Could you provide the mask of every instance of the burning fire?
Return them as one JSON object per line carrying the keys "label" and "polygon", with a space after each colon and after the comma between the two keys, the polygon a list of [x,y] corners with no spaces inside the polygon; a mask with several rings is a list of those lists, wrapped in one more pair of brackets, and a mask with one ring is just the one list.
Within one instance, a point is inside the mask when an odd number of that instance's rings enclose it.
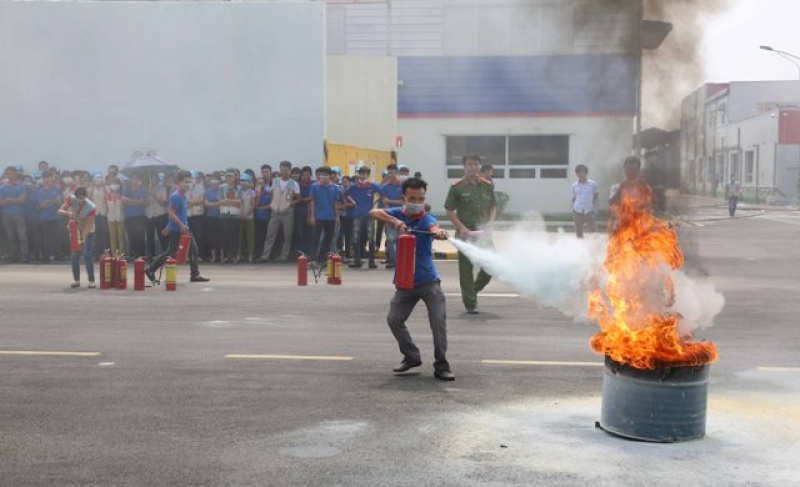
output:
{"label": "burning fire", "polygon": [[670,225],[653,217],[650,210],[653,197],[652,191],[646,184],[625,182],[621,186],[620,202],[611,206],[613,227],[610,231],[605,264],[606,278],[603,284],[598,284],[590,291],[588,317],[600,325],[601,331],[591,339],[590,345],[597,353],[604,354],[616,361],[636,368],[649,370],[665,367],[697,366],[713,362],[719,357],[715,344],[708,342],[691,342],[692,336],[680,336],[677,330],[681,315],[670,310],[674,303],[674,291],[671,273],[683,265],[684,259],[676,234]]}

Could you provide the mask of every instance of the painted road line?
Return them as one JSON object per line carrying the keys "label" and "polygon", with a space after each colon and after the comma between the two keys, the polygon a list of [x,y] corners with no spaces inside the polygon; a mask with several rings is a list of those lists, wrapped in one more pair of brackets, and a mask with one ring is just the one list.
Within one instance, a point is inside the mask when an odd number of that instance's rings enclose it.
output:
{"label": "painted road line", "polygon": [[758,366],[757,369],[758,371],[775,372],[791,372],[800,373],[800,367],[787,367],[765,366]]}
{"label": "painted road line", "polygon": [[57,351],[6,351],[0,350],[0,355],[27,356],[63,356],[86,357],[96,357],[102,354],[98,352],[79,352]]}
{"label": "painted road line", "polygon": [[508,360],[481,360],[481,364],[498,365],[524,365],[547,366],[557,366],[580,367],[601,367],[605,364],[601,362],[581,362],[559,361],[530,361]]}
{"label": "painted road line", "polygon": [[227,354],[224,358],[237,359],[264,359],[287,360],[305,360],[328,361],[348,361],[353,360],[353,357],[339,356],[311,356],[289,355],[273,355],[251,354]]}
{"label": "painted road line", "polygon": [[[510,298],[517,298],[521,295],[517,293],[485,293],[481,292],[479,297]],[[461,293],[445,293],[445,297],[461,297]]]}

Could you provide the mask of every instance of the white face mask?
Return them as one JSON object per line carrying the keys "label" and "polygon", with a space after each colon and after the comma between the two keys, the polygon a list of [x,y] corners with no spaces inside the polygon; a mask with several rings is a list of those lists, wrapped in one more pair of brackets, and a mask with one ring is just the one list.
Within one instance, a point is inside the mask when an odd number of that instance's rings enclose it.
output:
{"label": "white face mask", "polygon": [[219,186],[221,184],[221,180],[217,179],[212,179],[211,181],[211,185],[214,186]]}
{"label": "white face mask", "polygon": [[407,175],[399,175],[398,178],[398,180],[402,182],[403,181],[407,180],[409,176]]}
{"label": "white face mask", "polygon": [[263,190],[264,186],[263,184],[259,184],[256,186],[256,190],[260,192],[261,191]]}
{"label": "white face mask", "polygon": [[425,211],[425,204],[407,203],[405,205],[405,210],[406,214],[411,215],[418,215]]}
{"label": "white face mask", "polygon": [[330,176],[328,175],[323,175],[325,174],[321,175],[320,176],[320,181],[322,182],[326,182],[330,181]]}
{"label": "white face mask", "polygon": [[116,191],[118,191],[120,189],[120,185],[118,184],[112,184],[109,186],[111,190]]}
{"label": "white face mask", "polygon": [[62,181],[65,185],[69,185],[73,183],[73,178],[69,177],[64,177],[62,180]]}
{"label": "white face mask", "polygon": [[186,181],[182,183],[182,188],[187,191],[191,189],[192,184],[191,181]]}

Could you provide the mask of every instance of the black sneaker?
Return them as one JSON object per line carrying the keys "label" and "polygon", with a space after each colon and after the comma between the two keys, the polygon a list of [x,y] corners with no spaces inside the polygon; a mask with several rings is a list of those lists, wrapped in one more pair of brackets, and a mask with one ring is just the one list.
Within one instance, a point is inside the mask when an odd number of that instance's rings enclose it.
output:
{"label": "black sneaker", "polygon": [[387,263],[385,266],[386,269],[393,269],[395,268],[395,264],[393,263]]}
{"label": "black sneaker", "polygon": [[370,261],[368,265],[368,268],[371,269],[376,269],[378,267],[376,263],[374,261]]}
{"label": "black sneaker", "polygon": [[440,380],[445,381],[453,381],[456,379],[455,378],[451,371],[447,370],[442,370],[444,371],[438,371],[434,372],[434,377]]}
{"label": "black sneaker", "polygon": [[472,315],[476,315],[480,313],[474,308],[469,308],[471,309],[467,309],[467,314]]}
{"label": "black sneaker", "polygon": [[349,265],[348,267],[351,268],[360,268],[362,267],[362,263],[358,262],[359,263],[354,263]]}
{"label": "black sneaker", "polygon": [[211,279],[198,275],[196,276],[194,276],[190,277],[190,282],[209,282],[210,280]]}
{"label": "black sneaker", "polygon": [[401,362],[399,366],[393,369],[393,372],[398,373],[403,373],[413,368],[421,366],[422,362],[420,361],[410,361],[406,359]]}

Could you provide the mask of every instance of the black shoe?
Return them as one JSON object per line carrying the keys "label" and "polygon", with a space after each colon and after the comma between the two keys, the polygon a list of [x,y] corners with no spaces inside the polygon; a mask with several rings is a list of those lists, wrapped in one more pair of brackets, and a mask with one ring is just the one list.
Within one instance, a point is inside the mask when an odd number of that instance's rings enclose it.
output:
{"label": "black shoe", "polygon": [[393,263],[387,263],[385,266],[386,269],[393,269],[395,268],[395,264]]}
{"label": "black shoe", "polygon": [[451,371],[447,370],[442,370],[444,371],[438,371],[434,372],[434,377],[440,380],[445,381],[453,381],[456,379],[455,378]]}
{"label": "black shoe", "polygon": [[472,315],[476,315],[480,313],[476,310],[477,309],[472,308],[471,309],[467,309],[467,314]]}
{"label": "black shoe", "polygon": [[155,275],[153,271],[149,268],[146,268],[144,272],[147,278],[151,283],[155,283],[156,281]]}
{"label": "black shoe", "polygon": [[412,368],[419,367],[422,363],[421,361],[413,362],[407,360],[403,360],[399,366],[392,370],[396,373],[401,373],[406,372]]}
{"label": "black shoe", "polygon": [[209,282],[210,280],[211,279],[198,275],[196,276],[191,276],[190,278],[190,282]]}
{"label": "black shoe", "polygon": [[362,267],[362,263],[358,262],[360,263],[354,263],[349,265],[348,267],[351,268],[360,268]]}
{"label": "black shoe", "polygon": [[378,267],[376,263],[374,261],[370,261],[368,265],[368,268],[371,269],[376,269]]}

